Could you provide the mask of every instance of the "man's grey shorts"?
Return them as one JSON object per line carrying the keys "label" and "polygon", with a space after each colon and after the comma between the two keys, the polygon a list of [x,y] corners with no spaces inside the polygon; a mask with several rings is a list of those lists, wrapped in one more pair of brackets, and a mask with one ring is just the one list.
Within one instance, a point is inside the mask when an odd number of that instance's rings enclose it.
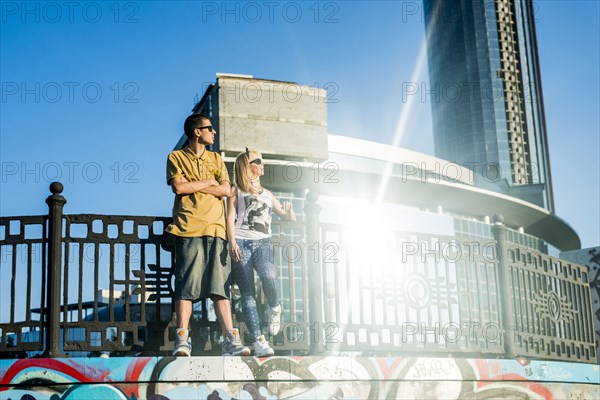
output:
{"label": "man's grey shorts", "polygon": [[175,284],[174,299],[195,301],[216,295],[221,297],[230,298],[231,268],[227,250],[227,242],[218,237],[204,236],[202,237],[176,237],[175,248],[175,266],[174,270]]}

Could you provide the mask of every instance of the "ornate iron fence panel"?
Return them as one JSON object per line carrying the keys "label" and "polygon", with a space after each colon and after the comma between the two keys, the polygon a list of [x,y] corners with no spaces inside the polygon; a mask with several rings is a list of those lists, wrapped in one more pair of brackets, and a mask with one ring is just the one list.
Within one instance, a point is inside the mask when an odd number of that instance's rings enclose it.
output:
{"label": "ornate iron fence panel", "polygon": [[575,361],[594,362],[597,358],[590,287],[590,280],[587,267],[549,256],[530,248],[512,243],[507,249],[512,298],[511,299],[515,317],[514,326],[510,327],[514,337],[514,351],[517,355]]}
{"label": "ornate iron fence panel", "polygon": [[[163,229],[172,219],[165,217],[81,214],[62,216],[62,254],[60,312],[60,350],[72,356],[108,351],[114,354],[151,354],[166,353],[172,351],[173,310],[171,302],[172,290],[172,253],[161,248]],[[10,356],[41,354],[44,350],[43,318],[46,302],[47,250],[47,216],[5,217],[0,219],[0,254],[2,258],[0,294],[2,316],[0,326],[1,341],[0,352]],[[283,305],[282,330],[273,343],[278,351],[307,351],[309,347],[308,290],[305,256],[306,250],[303,224],[283,221],[273,222],[274,261],[279,279]],[[191,333],[196,354],[220,354],[219,340],[220,330],[210,301],[202,301],[195,305],[191,322]],[[267,321],[268,309],[261,296],[258,303],[262,305],[263,321]],[[244,328],[243,317],[240,311],[234,314],[234,322]]]}
{"label": "ornate iron fence panel", "polygon": [[329,350],[375,352],[392,352],[504,353],[504,342],[502,335],[500,290],[499,291],[495,241],[480,242],[464,238],[400,232],[379,232],[371,238],[366,234],[340,225],[322,225],[322,257],[324,289],[326,293],[324,339]]}
{"label": "ornate iron fence panel", "polygon": [[46,243],[48,216],[23,216],[19,217],[0,217],[0,353],[23,355],[23,351],[42,351],[44,346],[42,332],[43,314],[45,307],[47,244]]}
{"label": "ornate iron fence panel", "polygon": [[[66,333],[64,351],[80,351],[142,352],[150,354],[172,351],[172,333],[175,323],[172,312],[172,253],[163,250],[160,245],[164,226],[170,222],[170,218],[155,217],[90,215],[65,215],[62,315],[61,324]],[[284,309],[282,330],[274,342],[277,351],[308,350],[308,335],[303,333],[307,323],[304,319],[307,314],[307,288],[304,258],[304,229],[301,223],[278,221],[273,223],[274,260],[278,273]],[[220,354],[219,338],[220,330],[211,301],[202,301],[195,305],[190,325],[195,354]],[[234,323],[244,329],[243,317],[237,304],[234,290]],[[263,313],[263,322],[268,320],[268,306],[259,298]],[[98,298],[100,289],[105,289],[108,302],[103,304]],[[246,343],[252,343],[253,338],[246,337]],[[92,312],[84,316],[85,308]]]}
{"label": "ornate iron fence panel", "polygon": [[170,222],[170,217],[115,216],[86,214],[82,215],[64,215],[61,317],[61,326],[63,331],[65,352],[82,351],[139,352],[144,350],[165,351],[172,348],[168,336],[172,313],[171,298],[171,277],[172,255],[160,247],[164,226]]}

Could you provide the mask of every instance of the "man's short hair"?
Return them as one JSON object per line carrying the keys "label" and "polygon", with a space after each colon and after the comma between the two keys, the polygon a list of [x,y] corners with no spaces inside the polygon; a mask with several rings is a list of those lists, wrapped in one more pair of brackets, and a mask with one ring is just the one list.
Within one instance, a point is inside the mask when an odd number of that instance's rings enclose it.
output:
{"label": "man's short hair", "polygon": [[197,113],[199,114],[193,114],[187,117],[184,124],[184,132],[187,137],[191,139],[193,137],[193,133],[195,129],[200,127],[206,125],[206,122],[210,123],[210,118],[203,114]]}

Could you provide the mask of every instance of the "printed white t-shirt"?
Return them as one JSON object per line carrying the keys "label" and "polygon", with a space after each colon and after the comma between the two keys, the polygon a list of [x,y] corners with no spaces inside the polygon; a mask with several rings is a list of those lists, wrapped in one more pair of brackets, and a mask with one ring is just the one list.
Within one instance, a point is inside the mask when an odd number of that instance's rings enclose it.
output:
{"label": "printed white t-shirt", "polygon": [[272,194],[265,188],[261,194],[251,194],[241,191],[238,187],[237,192],[238,193],[236,206],[237,214],[235,227],[236,227],[235,237],[238,239],[246,239],[257,240],[271,237],[272,208],[273,208]]}

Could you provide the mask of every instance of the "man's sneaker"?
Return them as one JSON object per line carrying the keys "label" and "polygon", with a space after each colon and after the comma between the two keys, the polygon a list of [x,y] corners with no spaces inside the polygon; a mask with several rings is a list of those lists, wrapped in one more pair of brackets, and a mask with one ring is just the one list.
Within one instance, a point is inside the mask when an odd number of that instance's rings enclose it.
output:
{"label": "man's sneaker", "polygon": [[189,334],[188,330],[184,329],[178,329],[176,333],[177,337],[175,343],[175,349],[172,356],[185,356],[190,357],[191,355],[192,346],[191,342],[191,338],[189,338]]}
{"label": "man's sneaker", "polygon": [[242,344],[239,333],[238,329],[234,329],[229,331],[226,338],[224,340],[222,346],[222,356],[246,356],[250,355],[250,349]]}
{"label": "man's sneaker", "polygon": [[257,337],[255,343],[254,341],[255,356],[258,357],[266,357],[274,355],[274,351],[269,345],[268,341],[265,340],[264,335],[260,335],[262,336]]}
{"label": "man's sneaker", "polygon": [[278,306],[272,307],[270,309],[270,316],[269,329],[269,333],[274,336],[279,332],[281,324],[281,305],[276,305]]}

